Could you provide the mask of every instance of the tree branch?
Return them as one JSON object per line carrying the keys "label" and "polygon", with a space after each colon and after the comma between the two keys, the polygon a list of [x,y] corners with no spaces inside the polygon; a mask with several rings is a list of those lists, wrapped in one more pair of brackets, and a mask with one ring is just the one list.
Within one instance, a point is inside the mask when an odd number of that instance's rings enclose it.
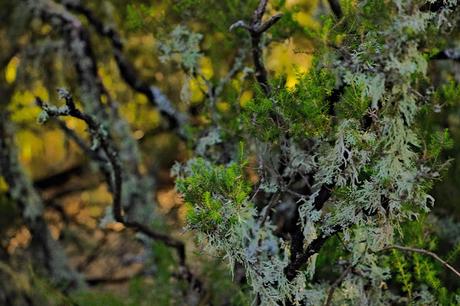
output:
{"label": "tree branch", "polygon": [[112,168],[112,174],[110,184],[113,196],[113,214],[116,221],[121,223],[128,227],[144,234],[153,239],[161,241],[167,245],[177,249],[181,266],[185,266],[185,255],[184,246],[182,242],[162,233],[158,233],[144,225],[134,221],[127,221],[123,216],[124,213],[121,205],[122,187],[122,171],[117,151],[109,140],[108,134],[91,116],[84,113],[77,109],[72,97],[67,91],[60,89],[59,93],[62,98],[65,99],[66,105],[58,108],[44,103],[39,97],[36,97],[36,104],[51,117],[67,116],[71,116],[84,121],[87,125],[92,138],[98,141],[102,150],[105,154]]}
{"label": "tree branch", "polygon": [[412,252],[418,253],[430,256],[440,263],[447,269],[451,271],[458,277],[460,277],[460,272],[458,271],[448,263],[444,260],[442,259],[436,254],[430,251],[423,249],[404,246],[396,245],[390,245],[380,250],[380,251],[384,251],[392,249],[396,249],[401,251]]}
{"label": "tree branch", "polygon": [[297,274],[299,269],[306,263],[311,256],[319,252],[322,247],[326,242],[330,238],[336,234],[346,228],[341,226],[337,226],[331,230],[329,234],[321,235],[317,238],[313,240],[305,250],[305,251],[294,258],[292,258],[289,264],[285,268],[284,272],[288,280],[293,280]]}
{"label": "tree branch", "polygon": [[327,298],[325,303],[324,306],[328,306],[331,304],[333,296],[334,293],[336,288],[342,283],[345,278],[351,271],[355,265],[351,264],[342,272],[342,273],[339,277],[331,286],[329,290]]}
{"label": "tree branch", "polygon": [[[145,95],[151,103],[159,109],[161,114],[166,118],[169,124],[170,128],[174,129],[180,127],[188,120],[186,115],[178,111],[164,94],[157,87],[149,85],[139,78],[133,66],[126,58],[123,54],[123,44],[119,34],[112,27],[105,25],[94,15],[92,11],[77,1],[68,0],[64,0],[63,3],[65,7],[78,13],[83,15],[94,28],[98,34],[109,39],[112,45],[114,57],[123,80],[134,90]],[[183,138],[183,134],[179,133],[181,137]]]}
{"label": "tree branch", "polygon": [[263,51],[261,46],[261,42],[264,31],[265,32],[283,17],[281,13],[275,15],[269,18],[267,21],[263,22],[262,18],[265,13],[268,0],[260,0],[259,4],[254,12],[250,26],[241,20],[236,22],[230,26],[229,30],[232,31],[232,30],[240,27],[245,29],[249,32],[251,39],[252,51],[252,55],[255,68],[255,76],[257,81],[267,96],[271,94],[271,88],[268,81],[268,74],[263,61]]}
{"label": "tree branch", "polygon": [[342,9],[340,4],[338,0],[328,0],[329,5],[333,13],[337,19],[341,19],[343,15]]}
{"label": "tree branch", "polygon": [[451,48],[453,49],[446,49],[439,52],[430,58],[432,60],[451,60],[455,61],[460,62],[460,50]]}
{"label": "tree branch", "polygon": [[74,130],[69,128],[64,121],[60,120],[57,119],[56,122],[59,127],[65,134],[68,138],[72,139],[85,154],[95,161],[100,162],[104,162],[106,161],[103,156],[100,155],[99,152],[93,150],[86,144],[85,140],[80,137]]}

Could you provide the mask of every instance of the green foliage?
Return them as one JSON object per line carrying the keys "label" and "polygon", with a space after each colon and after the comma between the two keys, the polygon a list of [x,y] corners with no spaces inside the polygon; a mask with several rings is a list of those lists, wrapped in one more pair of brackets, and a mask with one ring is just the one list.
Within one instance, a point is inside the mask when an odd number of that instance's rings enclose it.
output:
{"label": "green foliage", "polygon": [[451,137],[449,132],[448,129],[444,129],[444,131],[435,131],[435,132],[431,134],[431,138],[427,148],[429,157],[436,159],[438,158],[440,154],[444,151],[452,148],[454,143],[452,138]]}
{"label": "green foliage", "polygon": [[365,95],[364,90],[364,84],[353,84],[346,87],[343,95],[341,99],[336,108],[338,116],[344,118],[351,118],[355,119],[360,120],[365,116],[371,103],[371,99]]}
{"label": "green foliage", "polygon": [[[344,290],[337,294],[335,303],[362,303],[363,296],[372,304],[386,304],[399,299],[428,301],[433,293],[439,301],[445,301],[445,291],[436,271],[436,263],[418,254],[408,255],[414,260],[410,263],[404,254],[394,251],[386,265],[379,261],[378,251],[394,241],[395,228],[402,222],[429,210],[434,199],[427,193],[444,165],[440,157],[442,151],[452,146],[448,131],[439,132],[421,120],[424,114],[432,115],[438,100],[456,100],[457,89],[450,84],[433,97],[429,96],[428,63],[424,48],[432,30],[430,24],[437,18],[435,14],[414,10],[412,4],[400,1],[371,0],[355,5],[350,1],[345,1],[345,18],[339,22],[333,17],[323,18],[320,30],[310,30],[310,37],[319,45],[313,65],[309,72],[298,77],[298,82],[292,90],[286,89],[282,78],[271,82],[272,93],[266,95],[257,87],[255,96],[243,109],[241,124],[235,128],[245,134],[245,147],[257,158],[259,186],[263,193],[255,207],[261,209],[244,214],[236,209],[241,201],[232,195],[231,187],[238,194],[241,189],[238,184],[245,180],[237,175],[229,175],[223,170],[233,163],[219,165],[201,159],[193,161],[186,166],[187,171],[177,180],[177,187],[193,210],[188,219],[190,228],[203,232],[206,244],[225,252],[231,261],[238,260],[245,265],[253,287],[265,304],[276,304],[289,299],[298,303],[324,302],[324,288],[311,282],[313,275],[327,279],[327,268],[341,260],[352,263],[363,274],[348,276],[344,281]],[[309,247],[317,238],[332,235],[339,227],[343,232],[342,241],[331,240],[323,246],[318,256],[311,256],[293,280],[287,280],[285,275],[274,272],[286,268],[286,254],[282,249],[286,242],[272,234],[276,224],[266,225],[267,210],[272,210],[271,195],[280,193],[283,203],[297,203],[304,247]],[[278,255],[272,256],[254,246],[265,242],[260,236],[247,240],[254,232],[263,234],[271,244],[277,245]],[[265,263],[270,260],[269,277],[257,273],[250,263]],[[318,206],[317,200],[325,186],[332,195]],[[386,293],[381,283],[397,284],[402,289]],[[292,181],[305,188],[296,193],[288,189]],[[293,239],[287,239],[291,252],[295,248]],[[249,192],[243,191],[240,199],[247,199]],[[213,121],[219,128],[232,128]],[[244,200],[241,207],[250,208]],[[390,270],[395,276],[390,282]],[[307,183],[298,177],[307,177]],[[419,93],[427,93],[428,99]],[[308,196],[301,195],[307,190]]]}
{"label": "green foliage", "polygon": [[451,81],[446,84],[444,84],[437,89],[435,93],[435,97],[440,105],[456,106],[459,104],[460,100],[460,84],[454,81]]}
{"label": "green foliage", "polygon": [[[315,137],[322,137],[328,130],[330,123],[330,118],[328,114],[329,108],[329,103],[327,99],[331,94],[335,86],[335,76],[325,69],[317,69],[313,68],[307,74],[300,76],[298,82],[292,91],[283,86],[284,80],[279,80],[272,85],[276,89],[276,93],[271,97],[266,97],[261,92],[247,105],[247,109],[245,113],[245,129],[252,131],[255,136],[265,141],[270,141],[276,139],[279,134],[284,131],[296,138]],[[281,122],[278,122],[277,116],[279,114]]]}
{"label": "green foliage", "polygon": [[[187,263],[202,281],[204,296],[198,301],[198,293],[176,273],[180,268],[172,249],[159,242],[147,246],[149,275],[130,280],[127,292],[111,294],[99,287],[71,295],[77,305],[180,305],[184,304],[243,305],[324,305],[333,285],[335,290],[330,303],[336,305],[456,304],[458,297],[442,266],[431,257],[420,254],[386,249],[394,243],[442,252],[453,247],[446,257],[450,261],[459,260],[460,242],[450,239],[447,243],[425,214],[433,207],[434,200],[429,191],[446,165],[444,152],[453,147],[456,133],[444,123],[458,121],[454,112],[460,98],[460,86],[453,80],[458,72],[430,63],[430,57],[456,39],[459,17],[457,0],[443,1],[443,6],[434,11],[420,9],[428,1],[378,0],[340,0],[344,17],[337,19],[321,1],[300,2],[289,9],[293,1],[270,0],[264,21],[277,11],[284,14],[277,24],[264,33],[260,43],[270,76],[272,63],[285,58],[272,58],[271,43],[296,35],[291,42],[315,50],[312,66],[309,57],[304,62],[309,72],[299,73],[294,88],[286,88],[286,76],[270,81],[271,92],[267,95],[253,80],[251,35],[244,27],[229,33],[229,26],[240,19],[249,24],[259,0],[205,0],[139,1],[105,0],[94,16],[109,15],[116,24],[124,18],[122,30],[135,31],[123,46],[130,60],[140,42],[150,56],[133,61],[137,69],[130,70],[116,49],[114,61],[111,43],[94,44],[92,53],[82,46],[82,41],[69,43],[78,31],[87,27],[92,39],[114,33],[89,26],[88,17],[77,15],[69,30],[58,31],[67,18],[57,18],[45,26],[39,21],[45,14],[39,10],[25,41],[37,33],[37,40],[60,37],[50,49],[64,49],[63,59],[76,57],[78,79],[74,69],[58,68],[67,71],[54,83],[71,82],[82,90],[82,108],[101,122],[105,134],[120,150],[116,156],[122,166],[122,203],[127,220],[141,220],[159,231],[172,232],[166,221],[150,220],[156,182],[145,174],[152,164],[141,162],[136,140],[142,140],[154,167],[165,162],[168,168],[174,159],[192,158],[175,168],[176,186],[186,203],[186,229],[194,231],[203,250],[220,259],[215,261],[202,254],[187,254]],[[129,76],[141,67],[147,67],[138,77],[147,84],[155,80],[171,101],[187,102],[176,106],[190,117],[186,127],[171,128],[167,125],[141,125],[136,114],[145,110],[161,114],[142,98],[142,108],[117,116],[117,109],[134,97],[112,67],[121,61]],[[36,221],[43,213],[39,196],[27,197],[20,193],[35,188],[29,183],[25,188],[11,186],[10,195],[28,204],[23,216]],[[190,145],[187,151],[169,135],[163,140],[172,148],[168,153],[145,146],[144,137],[157,133],[157,128]],[[35,281],[38,293],[61,304],[72,303],[45,282]],[[10,199],[0,192],[0,213],[13,212],[0,217],[0,229],[12,229],[2,219],[17,218]],[[48,70],[55,59],[48,59],[38,68],[24,69],[32,80],[35,70],[54,77]],[[156,95],[153,104],[163,102],[144,82],[133,82],[145,96]],[[83,71],[92,59],[81,50],[103,60],[93,70]],[[239,272],[244,269],[246,284],[232,282],[232,272]],[[452,116],[442,124],[435,122],[447,108]],[[308,13],[313,25],[303,29],[299,22]],[[49,106],[49,111],[66,114],[68,109]],[[49,112],[42,112],[38,118],[39,124],[47,121]],[[28,57],[21,54],[15,65],[23,66]],[[96,153],[100,145],[95,141],[90,149]],[[169,155],[161,161],[150,156]],[[0,30],[0,42],[8,42]],[[229,269],[222,267],[221,259],[228,263]],[[112,173],[104,171],[109,181]],[[132,117],[130,125],[123,120]],[[116,187],[109,183],[109,192]]]}
{"label": "green foliage", "polygon": [[[209,163],[202,159],[197,159],[189,162],[187,172],[188,176],[184,177],[179,177],[176,182],[178,191],[184,194],[184,199],[189,207],[187,218],[191,227],[207,233],[216,231],[218,226],[224,230],[236,222],[235,216],[227,215],[229,205],[232,205],[232,209],[238,210],[245,202],[250,192],[250,186],[245,180],[241,165],[234,163],[227,166],[216,166]],[[226,201],[232,201],[227,205]]]}
{"label": "green foliage", "polygon": [[[389,257],[388,264],[391,269],[391,273],[395,275],[396,286],[400,284],[402,292],[406,295],[407,303],[414,303],[423,296],[432,296],[432,302],[436,301],[440,305],[452,305],[456,303],[457,294],[460,294],[460,290],[452,291],[445,287],[446,282],[443,279],[449,271],[445,271],[441,264],[430,256],[413,252],[405,252],[393,249]],[[439,249],[437,239],[433,232],[433,223],[425,216],[421,216],[418,221],[408,222],[403,225],[400,238],[402,244],[417,248],[424,249],[435,252]],[[455,255],[448,257],[448,260],[453,260]]]}
{"label": "green foliage", "polygon": [[144,26],[145,22],[145,16],[148,16],[150,9],[146,5],[142,4],[138,5],[128,4],[126,8],[126,26],[128,30],[138,30],[142,28]]}

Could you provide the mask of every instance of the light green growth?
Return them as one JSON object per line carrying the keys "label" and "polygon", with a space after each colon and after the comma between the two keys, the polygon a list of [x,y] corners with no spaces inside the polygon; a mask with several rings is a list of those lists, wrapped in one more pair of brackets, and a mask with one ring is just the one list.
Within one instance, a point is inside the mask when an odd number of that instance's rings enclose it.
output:
{"label": "light green growth", "polygon": [[[158,47],[161,55],[160,57],[160,61],[165,62],[169,60],[174,59],[182,65],[188,72],[193,73],[197,69],[198,61],[202,55],[200,51],[200,43],[203,37],[202,34],[190,32],[185,26],[177,26],[170,34],[168,40],[161,42]],[[178,56],[178,58],[174,58],[174,54]]]}
{"label": "light green growth", "polygon": [[197,159],[189,162],[188,166],[184,174],[187,176],[178,178],[176,182],[178,191],[184,194],[184,199],[189,208],[187,218],[191,228],[200,230],[206,233],[211,233],[217,230],[225,230],[229,227],[237,223],[237,215],[228,215],[232,211],[238,211],[244,205],[251,190],[249,184],[245,181],[242,166],[234,163],[226,167],[213,165],[201,159]]}

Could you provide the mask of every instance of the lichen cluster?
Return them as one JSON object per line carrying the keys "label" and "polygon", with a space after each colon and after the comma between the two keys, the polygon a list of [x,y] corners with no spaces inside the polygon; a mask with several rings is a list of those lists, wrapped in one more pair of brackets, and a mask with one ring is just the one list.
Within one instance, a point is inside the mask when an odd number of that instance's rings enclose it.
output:
{"label": "lichen cluster", "polygon": [[[178,188],[189,207],[188,228],[197,231],[207,248],[227,257],[232,267],[235,261],[243,264],[257,300],[263,305],[295,304],[319,305],[327,300],[327,283],[315,277],[316,258],[325,242],[339,235],[341,240],[341,258],[359,273],[349,273],[335,292],[333,302],[372,305],[385,305],[404,300],[385,286],[391,276],[387,253],[383,249],[393,243],[403,221],[416,219],[431,209],[435,201],[428,192],[446,165],[437,158],[443,148],[447,148],[452,144],[447,131],[427,131],[423,123],[424,114],[436,111],[436,104],[446,103],[459,92],[450,84],[433,92],[427,72],[429,58],[443,43],[432,39],[434,34],[447,32],[459,22],[458,1],[444,1],[440,9],[434,11],[424,8],[424,1],[393,1],[371,0],[346,5],[345,15],[337,26],[331,17],[317,33],[310,34],[319,41],[314,64],[307,74],[301,75],[294,89],[285,89],[283,80],[271,81],[273,92],[266,96],[261,90],[242,112],[237,126],[218,122],[211,124],[208,133],[215,133],[217,125],[224,142],[241,141],[245,154],[226,152],[207,160],[200,157],[191,160],[176,171]],[[276,212],[283,208],[294,217],[286,219],[291,229],[282,231]],[[415,289],[421,305],[432,295],[427,287]],[[234,128],[242,138],[232,138]],[[249,178],[255,171],[257,183]]]}

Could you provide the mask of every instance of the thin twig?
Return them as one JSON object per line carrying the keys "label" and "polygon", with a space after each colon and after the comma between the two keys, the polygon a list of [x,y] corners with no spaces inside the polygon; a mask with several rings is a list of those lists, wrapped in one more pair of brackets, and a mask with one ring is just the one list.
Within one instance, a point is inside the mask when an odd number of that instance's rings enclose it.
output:
{"label": "thin twig", "polygon": [[85,140],[80,137],[74,130],[68,127],[64,121],[57,119],[56,120],[57,124],[61,130],[65,133],[67,137],[73,140],[84,153],[92,159],[98,162],[106,162],[105,158],[98,153],[97,151],[91,150],[91,148],[86,144]]}
{"label": "thin twig", "polygon": [[364,251],[356,261],[349,264],[349,265],[342,273],[339,277],[331,286],[329,290],[327,298],[325,303],[324,306],[329,306],[332,302],[333,295],[335,291],[340,285],[348,274],[359,264],[361,260],[368,251],[368,245],[366,245],[366,247]]}
{"label": "thin twig", "polygon": [[272,197],[269,204],[267,206],[264,214],[260,222],[260,226],[262,227],[269,215],[272,209],[277,203],[279,199],[281,194],[279,192],[272,196]]}
{"label": "thin twig", "polygon": [[353,264],[350,264],[342,273],[339,277],[331,286],[329,290],[327,298],[325,303],[324,306],[328,306],[331,304],[334,292],[337,287],[342,283],[345,278],[351,271],[354,266]]}
{"label": "thin twig", "polygon": [[442,259],[436,254],[430,251],[423,249],[404,246],[396,245],[390,245],[380,250],[380,251],[384,251],[392,249],[395,249],[408,252],[413,252],[422,254],[430,256],[439,262],[446,268],[454,273],[458,277],[460,277],[460,272],[458,271],[448,263],[444,260]]}

